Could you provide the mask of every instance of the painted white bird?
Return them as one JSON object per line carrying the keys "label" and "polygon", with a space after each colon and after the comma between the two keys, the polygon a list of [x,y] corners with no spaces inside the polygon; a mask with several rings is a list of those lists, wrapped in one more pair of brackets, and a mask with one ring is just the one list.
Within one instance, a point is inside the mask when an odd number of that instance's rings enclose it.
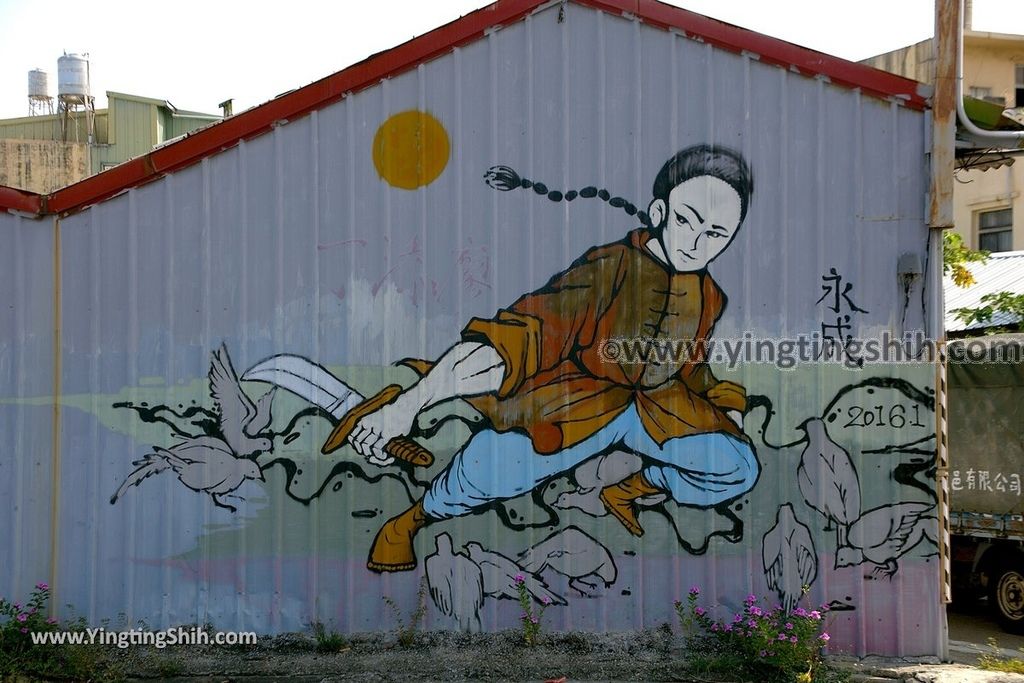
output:
{"label": "painted white bird", "polygon": [[818,564],[816,552],[809,529],[796,519],[792,505],[788,503],[780,506],[776,518],[776,524],[763,536],[762,551],[763,566],[768,587],[776,592],[784,608],[787,612],[793,609],[803,594],[803,587],[812,585],[816,577]]}
{"label": "painted white bird", "polygon": [[585,595],[597,588],[597,582],[585,580],[591,577],[596,577],[602,581],[606,587],[611,586],[617,579],[617,568],[608,550],[595,539],[576,527],[570,526],[551,535],[519,555],[523,568],[538,575],[548,568],[569,578],[571,587]]}
{"label": "painted white bird", "polygon": [[425,559],[425,569],[430,595],[435,605],[441,613],[458,621],[460,628],[465,631],[477,632],[481,630],[479,611],[484,601],[484,588],[481,568],[465,554],[454,552],[451,537],[446,533],[440,533],[435,538],[436,552]]}
{"label": "painted white bird", "polygon": [[202,436],[176,444],[167,449],[154,446],[154,451],[133,462],[137,467],[125,480],[111,498],[109,503],[114,504],[130,486],[137,486],[144,480],[169,469],[175,472],[182,483],[192,490],[209,494],[216,505],[235,512],[235,507],[222,502],[219,498],[230,494],[237,489],[247,480],[265,481],[259,466],[253,459],[236,457],[225,442],[215,437]]}
{"label": "painted white bird", "polygon": [[543,603],[546,597],[552,604],[566,605],[566,601],[560,596],[550,590],[544,580],[525,569],[512,560],[498,553],[486,550],[478,542],[470,542],[464,546],[470,557],[480,568],[483,579],[484,594],[489,597],[518,600],[519,596],[515,576],[523,575],[525,588],[536,601]]}
{"label": "painted white bird", "polygon": [[891,578],[898,570],[898,559],[925,539],[937,546],[937,517],[935,503],[903,502],[874,508],[864,512],[848,529],[847,544],[839,547],[836,554],[836,569],[868,562],[875,565],[874,572]]}
{"label": "painted white bird", "polygon": [[844,545],[846,528],[861,515],[861,493],[858,474],[853,461],[845,450],[829,438],[824,421],[819,418],[810,418],[797,427],[807,434],[807,444],[803,451],[797,471],[798,487],[808,505],[823,515],[827,521],[826,530],[832,530],[832,522],[836,523],[838,546]]}
{"label": "painted white bird", "polygon": [[222,344],[220,348],[212,353],[211,363],[208,375],[210,396],[215,400],[215,409],[219,417],[219,428],[228,446],[238,455],[254,457],[273,450],[273,442],[265,434],[272,421],[272,403],[276,387],[269,390],[254,403],[244,392],[231,362],[226,346]]}
{"label": "painted white bird", "polygon": [[[554,507],[561,509],[578,509],[592,516],[599,517],[609,514],[599,497],[602,488],[622,481],[643,468],[643,462],[640,457],[630,452],[616,450],[609,453],[589,459],[573,470],[572,475],[578,487],[574,490],[561,493],[553,503]],[[665,501],[666,496],[658,494],[641,498],[635,502],[640,505],[649,506]]]}

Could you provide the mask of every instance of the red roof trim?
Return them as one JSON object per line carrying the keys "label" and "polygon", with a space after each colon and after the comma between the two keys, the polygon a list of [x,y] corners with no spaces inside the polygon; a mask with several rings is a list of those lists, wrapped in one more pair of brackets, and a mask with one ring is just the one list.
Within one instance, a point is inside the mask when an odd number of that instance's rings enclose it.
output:
{"label": "red roof trim", "polygon": [[[501,0],[396,47],[373,56],[342,71],[197,132],[177,142],[43,197],[0,191],[0,208],[63,214],[73,212],[140,185],[273,129],[278,123],[300,117],[343,98],[345,94],[364,89],[479,38],[493,28],[519,20],[550,0]],[[873,95],[894,99],[914,109],[924,109],[929,105],[917,82],[834,57],[652,0],[572,0],[578,4],[617,14],[629,14],[652,26],[676,30],[730,51],[755,53],[761,61],[795,69],[804,74],[825,76],[835,83],[862,90]]]}
{"label": "red roof trim", "polygon": [[33,214],[40,214],[43,210],[44,198],[38,194],[6,186],[0,185],[0,210],[17,211]]}
{"label": "red roof trim", "polygon": [[916,81],[781,40],[654,0],[573,0],[581,4],[606,11],[635,15],[646,23],[668,29],[678,29],[693,37],[733,52],[746,52],[756,54],[760,61],[797,70],[805,75],[819,75],[827,77],[831,82],[856,89],[885,98],[893,98],[914,109],[921,110],[929,108],[929,100],[922,92],[922,85]]}

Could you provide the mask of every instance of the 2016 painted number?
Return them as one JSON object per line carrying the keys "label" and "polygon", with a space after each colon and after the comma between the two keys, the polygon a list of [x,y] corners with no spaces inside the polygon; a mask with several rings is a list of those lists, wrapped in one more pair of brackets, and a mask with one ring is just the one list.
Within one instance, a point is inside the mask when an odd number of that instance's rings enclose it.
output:
{"label": "2016 painted number", "polygon": [[850,406],[847,411],[849,420],[844,424],[844,428],[855,427],[876,427],[883,428],[888,427],[899,429],[906,427],[925,427],[920,418],[920,406],[915,403],[908,408],[903,404],[894,404],[886,410],[884,405],[869,406]]}

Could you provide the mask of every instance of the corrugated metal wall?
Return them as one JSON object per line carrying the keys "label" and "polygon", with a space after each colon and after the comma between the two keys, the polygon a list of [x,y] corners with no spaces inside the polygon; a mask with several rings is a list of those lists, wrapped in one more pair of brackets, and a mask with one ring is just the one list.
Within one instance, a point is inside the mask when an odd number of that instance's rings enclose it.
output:
{"label": "corrugated metal wall", "polygon": [[[832,643],[844,651],[913,654],[939,653],[944,614],[939,601],[933,481],[928,476],[934,370],[928,364],[870,365],[860,372],[811,362],[786,371],[768,363],[713,369],[756,397],[743,424],[762,468],[754,489],[717,511],[662,503],[639,513],[647,534],[636,539],[604,511],[580,470],[480,514],[432,524],[417,536],[417,570],[377,575],[365,569],[368,548],[382,522],[405,509],[470,437],[470,427],[456,419],[424,442],[438,457],[426,472],[369,466],[350,449],[318,455],[332,425],[284,390],[273,398],[273,451],[259,457],[266,483],[245,479],[222,503],[165,469],[110,500],[147,453],[198,437],[216,420],[206,379],[213,351],[223,343],[238,373],[275,353],[297,354],[315,360],[365,394],[415,377],[393,363],[405,357],[437,359],[472,317],[490,317],[568,266],[588,248],[621,240],[639,221],[597,199],[555,203],[531,191],[495,192],[482,181],[488,167],[504,163],[560,192],[594,185],[646,208],[654,176],[669,156],[691,144],[712,143],[738,149],[752,166],[755,189],[749,213],[734,243],[709,269],[729,300],[713,335],[717,339],[776,339],[818,332],[849,315],[840,334],[864,338],[925,328],[921,277],[904,284],[896,272],[899,255],[912,254],[927,264],[925,115],[636,22],[571,5],[546,9],[434,61],[144,187],[131,191],[60,221],[60,472],[49,471],[52,379],[34,369],[49,367],[52,276],[28,263],[52,264],[52,232],[5,216],[30,258],[2,275],[25,307],[15,307],[0,350],[0,415],[21,450],[0,449],[9,494],[27,501],[15,510],[13,553],[0,553],[11,592],[46,576],[50,477],[60,491],[53,578],[60,599],[93,622],[122,613],[153,626],[211,621],[219,628],[275,632],[302,628],[314,618],[353,631],[386,629],[395,623],[381,596],[411,609],[426,559],[448,533],[457,551],[470,543],[532,569],[554,594],[567,599],[544,617],[556,628],[619,630],[673,621],[672,602],[697,583],[712,600],[734,609],[749,592],[783,601],[810,583],[809,604],[833,603]],[[374,136],[392,114],[424,110],[441,122],[451,153],[437,180],[412,192],[386,183],[373,165]],[[513,627],[521,610],[485,584],[490,595],[477,610],[484,629]],[[799,574],[789,559],[783,584],[770,578],[774,554],[792,557],[800,549],[777,539],[805,538],[816,572]],[[519,554],[542,542],[531,555],[570,545],[578,557],[546,567]],[[820,452],[848,452],[850,468],[830,482]],[[821,514],[828,486],[843,493],[847,509]],[[816,416],[827,431],[804,441],[798,425]],[[909,523],[910,536],[890,539],[886,524]],[[430,627],[459,626],[432,607]],[[616,483],[609,473],[589,473],[591,486]],[[17,287],[19,274],[41,281],[29,292]],[[813,486],[801,490],[797,474],[802,460]],[[594,583],[586,598],[568,584]],[[25,357],[42,359],[28,376]],[[245,384],[254,399],[266,387]]]}

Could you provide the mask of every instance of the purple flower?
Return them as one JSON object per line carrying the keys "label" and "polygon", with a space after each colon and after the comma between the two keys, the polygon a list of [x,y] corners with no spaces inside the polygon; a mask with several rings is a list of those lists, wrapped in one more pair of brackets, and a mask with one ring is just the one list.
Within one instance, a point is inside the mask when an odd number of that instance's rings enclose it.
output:
{"label": "purple flower", "polygon": [[25,613],[21,613],[17,615],[17,621],[21,622],[23,623],[27,621],[28,617],[29,616]]}
{"label": "purple flower", "polygon": [[47,624],[51,624],[51,625],[59,623],[57,619],[53,617],[49,617],[46,621]]}
{"label": "purple flower", "polygon": [[787,640],[787,635],[784,633],[779,632],[777,639],[780,641],[783,641]]}
{"label": "purple flower", "polygon": [[830,639],[830,637],[828,633],[822,633],[819,637],[820,640],[824,642],[828,642]]}
{"label": "purple flower", "polygon": [[756,628],[757,624],[757,622],[753,619],[751,619],[747,621],[747,625],[752,629]]}
{"label": "purple flower", "polygon": [[29,630],[27,627],[24,627],[20,629],[21,633],[26,634],[30,631]]}
{"label": "purple flower", "polygon": [[787,622],[785,625],[785,629],[788,630],[793,630],[794,626],[791,622]]}
{"label": "purple flower", "polygon": [[693,596],[697,596],[700,594],[700,590],[699,586],[693,585],[689,590],[689,595]]}
{"label": "purple flower", "polygon": [[766,657],[768,653],[767,652],[766,650],[761,650],[759,654],[762,658]]}
{"label": "purple flower", "polygon": [[723,627],[723,631],[727,633],[731,633],[734,627],[730,624]]}
{"label": "purple flower", "polygon": [[514,580],[516,584],[521,584],[525,582],[525,578],[523,574],[519,573],[514,576]]}
{"label": "purple flower", "polygon": [[697,606],[694,611],[697,616],[701,617],[705,616],[706,612],[704,608]]}
{"label": "purple flower", "polygon": [[536,617],[531,617],[530,621],[531,621],[532,624],[538,624],[539,622],[538,618]]}
{"label": "purple flower", "polygon": [[807,612],[804,608],[800,607],[799,607],[794,610],[793,615],[799,617],[803,617],[807,616]]}
{"label": "purple flower", "polygon": [[792,635],[789,639],[791,643],[795,644],[798,642],[798,638],[796,635]]}
{"label": "purple flower", "polygon": [[819,620],[823,617],[822,616],[820,612],[816,610],[810,612],[808,616],[813,619],[815,620]]}
{"label": "purple flower", "polygon": [[752,606],[749,611],[752,616],[758,617],[762,616],[764,613],[762,609],[756,606]]}
{"label": "purple flower", "polygon": [[44,582],[39,582],[41,583],[36,584],[36,589],[40,590],[41,591],[45,591],[49,588],[48,584]]}
{"label": "purple flower", "polygon": [[552,601],[550,597],[546,595],[542,597],[542,602],[545,606],[550,605]]}
{"label": "purple flower", "polygon": [[754,603],[758,600],[754,594],[748,594],[745,600],[745,603],[749,605]]}
{"label": "purple flower", "polygon": [[717,632],[719,629],[719,624],[717,623],[713,623],[710,630],[713,632]]}
{"label": "purple flower", "polygon": [[521,613],[521,619],[525,619],[529,618],[529,616],[526,612],[522,612],[524,613]]}

